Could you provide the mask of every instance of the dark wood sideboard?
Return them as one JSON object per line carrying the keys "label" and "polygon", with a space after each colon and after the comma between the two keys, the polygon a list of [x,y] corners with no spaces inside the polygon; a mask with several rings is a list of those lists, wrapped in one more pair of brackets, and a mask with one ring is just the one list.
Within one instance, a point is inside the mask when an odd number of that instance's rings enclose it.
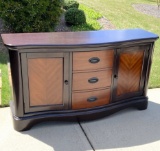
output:
{"label": "dark wood sideboard", "polygon": [[14,100],[10,104],[13,118],[14,128],[19,131],[30,129],[33,125],[42,121],[51,120],[61,120],[66,121],[79,120],[91,120],[109,115],[127,107],[135,107],[142,111],[147,108],[148,99],[146,95],[154,45],[155,40],[159,38],[157,35],[141,29],[128,29],[126,30],[114,30],[78,32],[66,32],[32,33],[2,34],[2,38],[5,45],[9,51],[13,89]]}

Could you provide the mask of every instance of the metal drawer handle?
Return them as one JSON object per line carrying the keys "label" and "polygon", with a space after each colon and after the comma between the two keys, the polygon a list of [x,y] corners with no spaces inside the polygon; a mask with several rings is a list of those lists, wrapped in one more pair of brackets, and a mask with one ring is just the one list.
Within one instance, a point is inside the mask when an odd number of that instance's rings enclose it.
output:
{"label": "metal drawer handle", "polygon": [[98,98],[94,96],[91,97],[86,100],[89,102],[95,102]]}
{"label": "metal drawer handle", "polygon": [[90,58],[89,61],[90,63],[94,64],[99,62],[101,60],[97,57],[92,57],[94,58]]}
{"label": "metal drawer handle", "polygon": [[93,77],[89,79],[88,82],[91,83],[95,83],[99,81],[99,79],[95,77]]}

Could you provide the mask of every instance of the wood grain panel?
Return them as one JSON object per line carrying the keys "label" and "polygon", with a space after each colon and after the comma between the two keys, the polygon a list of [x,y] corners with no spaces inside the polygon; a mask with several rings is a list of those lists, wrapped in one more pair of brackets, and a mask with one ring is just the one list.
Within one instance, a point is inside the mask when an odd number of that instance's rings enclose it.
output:
{"label": "wood grain panel", "polygon": [[118,71],[118,77],[117,90],[117,94],[118,96],[121,95],[128,93],[135,92],[139,91],[140,85],[141,76],[143,61],[144,51],[125,51],[120,54],[119,68]]}
{"label": "wood grain panel", "polygon": [[62,95],[63,97],[63,59],[61,58],[39,58],[35,59],[28,59],[28,72],[29,88],[30,102],[30,106],[50,105],[55,104],[62,104],[63,102]]}
{"label": "wood grain panel", "polygon": [[[99,51],[83,52],[74,52],[73,55],[73,69],[74,71],[81,70],[91,70],[104,68],[113,67],[114,51],[115,50],[106,50],[104,51]],[[94,57],[97,57],[101,60],[97,63],[93,63],[95,64],[89,62],[89,59]]]}
{"label": "wood grain panel", "polygon": [[[98,106],[100,106],[104,105],[109,104],[110,98],[110,89],[105,89],[103,90],[96,91],[86,92],[72,93],[72,109],[76,109],[91,108]],[[94,102],[88,102],[87,99],[91,97],[97,97],[97,100]]]}
{"label": "wood grain panel", "polygon": [[[81,90],[92,89],[97,88],[110,86],[111,85],[112,75],[112,69],[108,69],[108,70],[101,71],[91,72],[81,73],[77,73],[73,74],[73,90]],[[92,78],[93,78],[93,77],[98,79],[98,82],[94,83],[89,83],[88,80]]]}

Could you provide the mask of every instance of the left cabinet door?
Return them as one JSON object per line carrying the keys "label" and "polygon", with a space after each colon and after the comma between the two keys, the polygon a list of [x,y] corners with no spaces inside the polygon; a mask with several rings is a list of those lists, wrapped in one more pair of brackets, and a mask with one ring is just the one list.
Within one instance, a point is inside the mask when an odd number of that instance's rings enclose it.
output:
{"label": "left cabinet door", "polygon": [[70,86],[69,79],[69,53],[22,53],[21,56],[22,67],[23,87],[24,104],[25,108],[25,113],[31,112],[55,110],[61,110],[68,109],[69,105],[69,84]]}

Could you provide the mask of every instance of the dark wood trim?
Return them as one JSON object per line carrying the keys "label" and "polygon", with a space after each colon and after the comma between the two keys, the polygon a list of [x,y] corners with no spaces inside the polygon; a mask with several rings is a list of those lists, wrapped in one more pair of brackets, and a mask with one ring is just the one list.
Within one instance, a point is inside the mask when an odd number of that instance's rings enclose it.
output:
{"label": "dark wood trim", "polygon": [[28,80],[28,72],[27,63],[28,65],[27,60],[27,54],[25,53],[21,53],[21,61],[22,69],[21,67],[23,80],[22,82],[23,84],[23,97],[24,101],[23,99],[24,103],[24,112],[30,111],[29,110],[29,105],[30,107],[29,102],[29,92],[28,87],[29,89]]}
{"label": "dark wood trim", "polygon": [[[71,82],[70,79],[70,75],[67,73],[71,70],[69,70],[70,66],[69,68],[70,62],[69,56],[70,57],[69,53],[64,53],[64,77],[63,88],[64,86],[63,92],[64,90],[63,97],[64,105],[64,109],[69,109],[69,105],[68,101],[69,103],[70,91]],[[66,86],[65,81],[66,79],[68,82],[68,83]]]}
{"label": "dark wood trim", "polygon": [[127,101],[124,103],[120,103],[111,105],[106,108],[105,106],[97,109],[74,111],[74,110],[66,112],[57,113],[45,113],[38,115],[33,116],[29,115],[24,117],[20,117],[14,116],[13,112],[14,106],[13,108],[13,103],[10,104],[13,117],[13,121],[14,127],[15,130],[20,131],[28,130],[33,126],[38,123],[51,120],[58,121],[76,121],[78,120],[82,121],[95,120],[99,118],[102,118],[106,116],[110,115],[123,109],[130,107],[135,107],[140,110],[143,110],[147,108],[148,100],[148,98],[142,97],[138,99],[132,99],[134,100]]}
{"label": "dark wood trim", "polygon": [[[58,46],[60,47],[56,46],[34,46],[18,47],[14,47],[6,46],[8,49],[12,51],[13,50],[23,53],[27,52],[28,53],[33,52],[37,53],[42,52],[42,53],[47,52],[52,52],[56,53],[61,52],[71,52],[75,51],[73,52],[84,51],[92,51],[101,50],[105,50],[107,46],[107,49],[112,49],[124,47],[131,47],[137,45],[146,45],[147,43],[149,44],[156,40],[151,39],[149,40],[141,40],[128,42],[118,43],[111,44],[107,44],[101,45],[103,44],[97,45],[88,45],[72,46]],[[76,50],[75,48],[76,46]]]}
{"label": "dark wood trim", "polygon": [[154,46],[156,44],[152,43],[150,45],[150,49],[148,51],[148,57],[146,57],[146,63],[147,61],[146,70],[145,80],[144,87],[144,96],[148,95],[147,94],[148,83],[151,70],[151,67],[153,58]]}
{"label": "dark wood trim", "polygon": [[21,61],[19,52],[15,51],[11,51],[9,50],[10,65],[11,69],[12,80],[13,92],[14,108],[14,114],[19,117],[22,117],[24,114],[23,107],[24,109],[23,94],[22,84],[21,67]]}
{"label": "dark wood trim", "polygon": [[73,67],[73,54],[71,51],[69,54],[69,72],[68,70],[69,74],[69,102],[68,100],[69,104],[67,105],[69,105],[69,109],[73,108],[72,107],[72,81],[73,77],[72,73]]}
{"label": "dark wood trim", "polygon": [[117,98],[116,91],[117,93],[117,87],[118,75],[119,63],[120,59],[120,55],[121,49],[119,48],[117,49],[115,49],[115,54],[114,67],[113,66],[114,71],[113,78],[114,78],[113,83],[113,87],[112,98],[112,102],[115,102]]}

